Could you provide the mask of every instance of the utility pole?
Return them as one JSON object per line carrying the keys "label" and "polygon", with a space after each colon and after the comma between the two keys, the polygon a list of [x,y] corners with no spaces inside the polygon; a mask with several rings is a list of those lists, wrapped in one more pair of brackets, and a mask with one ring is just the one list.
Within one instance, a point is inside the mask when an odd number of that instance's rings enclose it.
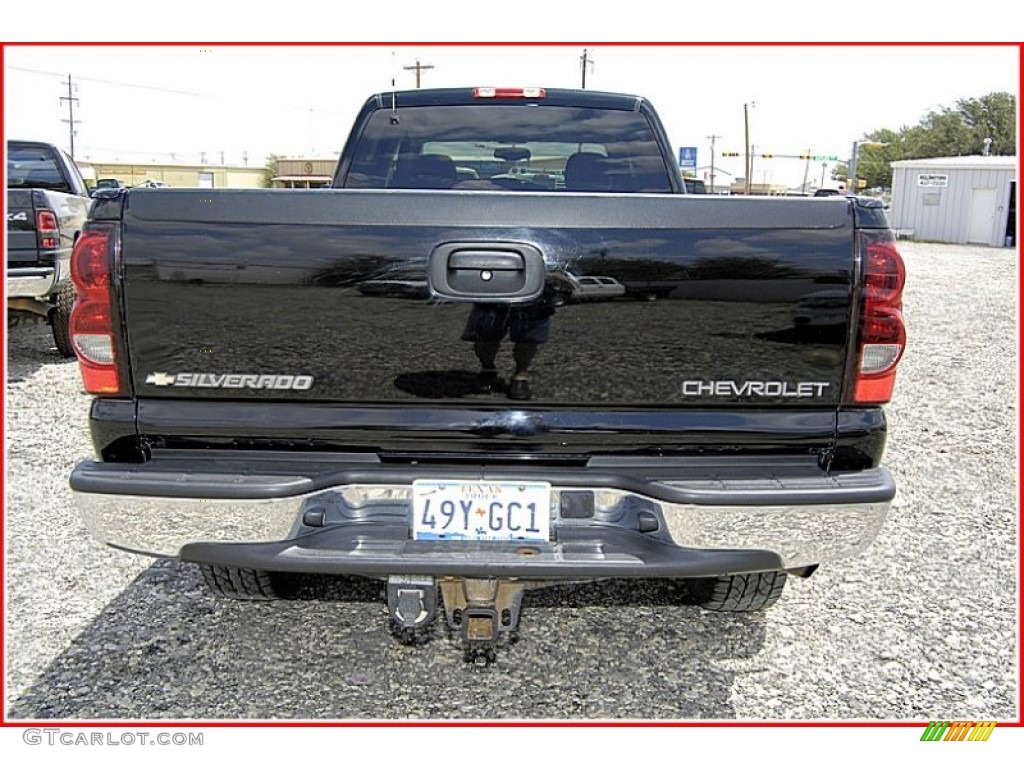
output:
{"label": "utility pole", "polygon": [[[859,142],[854,140],[851,151],[851,157],[848,166],[849,182],[846,189],[847,194],[856,194],[857,182],[857,178],[856,174],[857,168],[857,154]],[[854,187],[852,193],[850,187]]]}
{"label": "utility pole", "polygon": [[415,86],[418,90],[421,86],[421,72],[425,70],[430,70],[434,68],[434,66],[429,64],[425,65],[421,64],[419,59],[417,57],[415,65],[409,66],[404,66],[403,69],[408,71],[415,70],[416,76],[415,74],[416,82]]}
{"label": "utility pole", "polygon": [[801,190],[804,193],[806,193],[808,173],[809,173],[809,167],[811,156],[811,150],[812,149],[808,148],[806,153],[807,157],[806,156],[804,175]]}
{"label": "utility pole", "polygon": [[825,177],[827,166],[827,162],[822,162],[822,168],[821,179],[820,183],[819,188],[823,188],[824,186]]}
{"label": "utility pole", "polygon": [[719,135],[711,135],[706,137],[706,138],[710,139],[711,145],[711,156],[710,179],[711,194],[715,194],[715,139],[723,137]]}
{"label": "utility pole", "polygon": [[752,193],[752,176],[754,172],[754,161],[756,156],[755,151],[756,147],[751,144],[750,146],[749,163],[748,176],[745,183],[745,190],[748,195]]}
{"label": "utility pole", "polygon": [[581,66],[581,88],[586,89],[586,83],[587,65],[589,64],[592,72],[593,70],[594,60],[589,55],[587,49],[584,49],[580,58]]}
{"label": "utility pole", "polygon": [[848,168],[850,185],[853,189],[852,193],[847,189],[848,194],[857,194],[858,184],[857,174],[858,152],[858,147],[873,148],[880,148],[889,146],[889,142],[881,142],[870,140],[859,140],[852,143],[851,156]]}
{"label": "utility pole", "polygon": [[749,122],[748,107],[754,103],[744,103],[744,122],[745,144],[745,194],[749,195],[751,190],[751,183],[750,178],[752,171],[752,160],[751,156],[752,150],[750,142]]}
{"label": "utility pole", "polygon": [[75,125],[81,121],[74,118],[74,106],[79,100],[77,97],[73,96],[73,92],[77,91],[77,86],[73,85],[71,73],[69,74],[67,82],[62,81],[62,85],[67,85],[67,96],[61,96],[59,101],[63,102],[67,101],[69,110],[69,118],[61,121],[69,123],[70,153],[71,158],[75,159],[74,137],[76,132]]}

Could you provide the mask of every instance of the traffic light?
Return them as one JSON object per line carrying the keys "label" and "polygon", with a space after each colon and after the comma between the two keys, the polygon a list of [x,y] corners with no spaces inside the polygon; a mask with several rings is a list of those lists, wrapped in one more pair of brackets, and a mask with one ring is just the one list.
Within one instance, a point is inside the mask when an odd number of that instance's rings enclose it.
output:
{"label": "traffic light", "polygon": [[735,152],[724,152],[720,155],[723,157],[739,157],[741,153]]}
{"label": "traffic light", "polygon": [[772,154],[761,154],[761,158],[766,159],[771,159],[775,156]]}

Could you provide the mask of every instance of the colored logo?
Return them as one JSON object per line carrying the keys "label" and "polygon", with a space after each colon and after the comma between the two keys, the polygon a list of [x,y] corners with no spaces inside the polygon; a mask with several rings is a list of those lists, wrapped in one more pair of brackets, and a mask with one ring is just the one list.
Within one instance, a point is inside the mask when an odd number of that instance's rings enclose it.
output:
{"label": "colored logo", "polygon": [[931,721],[925,729],[920,741],[987,741],[997,724],[995,721],[976,722],[972,721]]}

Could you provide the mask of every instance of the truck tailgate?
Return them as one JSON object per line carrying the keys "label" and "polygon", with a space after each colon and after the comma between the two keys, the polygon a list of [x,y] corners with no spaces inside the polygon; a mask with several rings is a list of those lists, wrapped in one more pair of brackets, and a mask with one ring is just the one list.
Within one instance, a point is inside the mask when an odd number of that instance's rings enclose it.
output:
{"label": "truck tailgate", "polygon": [[[818,451],[833,444],[850,348],[856,257],[851,204],[845,200],[747,199],[659,195],[543,194],[480,192],[142,190],[123,196],[121,300],[139,433],[152,436],[203,436],[205,444],[243,445],[245,437],[289,445],[444,450],[465,439],[507,450],[522,448],[563,452],[599,433],[608,450],[656,451],[682,442],[699,451],[739,436],[743,449]],[[428,293],[427,263],[441,245],[466,242],[477,248],[530,245],[543,255],[550,283],[564,284],[564,274],[609,276],[624,286],[625,296],[561,305],[546,288],[543,300],[511,309],[508,305],[439,300]],[[513,335],[535,345],[528,417],[500,386],[513,372]],[[499,387],[478,394],[475,338],[505,331],[497,359]],[[494,320],[495,306],[521,315]],[[525,423],[547,410],[544,426]],[[523,439],[545,432],[544,444]],[[245,408],[255,400],[269,407]]]}
{"label": "truck tailgate", "polygon": [[[479,366],[471,342],[503,322],[521,340],[539,342],[533,367],[534,404],[683,406],[716,403],[835,405],[840,399],[850,331],[855,256],[851,214],[846,200],[724,199],[666,196],[540,195],[444,192],[159,190],[130,193],[125,207],[122,249],[124,264],[123,299],[134,384],[140,397],[263,399],[358,403],[475,402],[493,399],[466,391]],[[565,292],[523,306],[432,300],[427,287],[427,259],[441,243],[462,243],[530,244],[540,251],[551,274],[611,276],[625,287],[626,295],[577,304]],[[224,379],[225,374],[293,376],[293,387],[277,388],[267,381]],[[507,336],[498,360],[504,375],[512,368],[511,344]],[[181,373],[210,374],[170,383],[166,377]]]}

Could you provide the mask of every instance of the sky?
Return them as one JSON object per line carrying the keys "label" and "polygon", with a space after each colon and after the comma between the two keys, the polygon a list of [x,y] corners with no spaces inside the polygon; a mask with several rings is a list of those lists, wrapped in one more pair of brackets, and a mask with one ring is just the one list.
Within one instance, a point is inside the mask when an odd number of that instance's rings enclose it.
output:
{"label": "sky", "polygon": [[[69,148],[66,78],[74,82],[77,160],[197,162],[261,165],[267,155],[334,156],[341,150],[356,112],[370,94],[390,89],[393,77],[399,89],[415,87],[415,61],[434,67],[421,73],[423,87],[535,85],[551,87],[579,87],[583,46],[330,46],[326,47],[202,46],[198,43],[176,47],[28,46],[5,49],[5,132],[8,138],[44,139]],[[596,44],[588,47],[587,88],[648,96],[661,116],[674,147],[697,147],[697,166],[710,165],[710,136],[714,135],[719,184],[742,174],[743,158],[722,158],[721,152],[742,152],[744,104],[748,104],[751,140],[756,154],[797,155],[805,153],[848,159],[853,141],[876,129],[914,125],[928,112],[995,91],[1019,92],[1019,55],[1016,47],[882,46],[620,46]],[[753,181],[792,185],[823,180],[821,161],[755,157]],[[833,162],[825,172],[826,187]]]}

